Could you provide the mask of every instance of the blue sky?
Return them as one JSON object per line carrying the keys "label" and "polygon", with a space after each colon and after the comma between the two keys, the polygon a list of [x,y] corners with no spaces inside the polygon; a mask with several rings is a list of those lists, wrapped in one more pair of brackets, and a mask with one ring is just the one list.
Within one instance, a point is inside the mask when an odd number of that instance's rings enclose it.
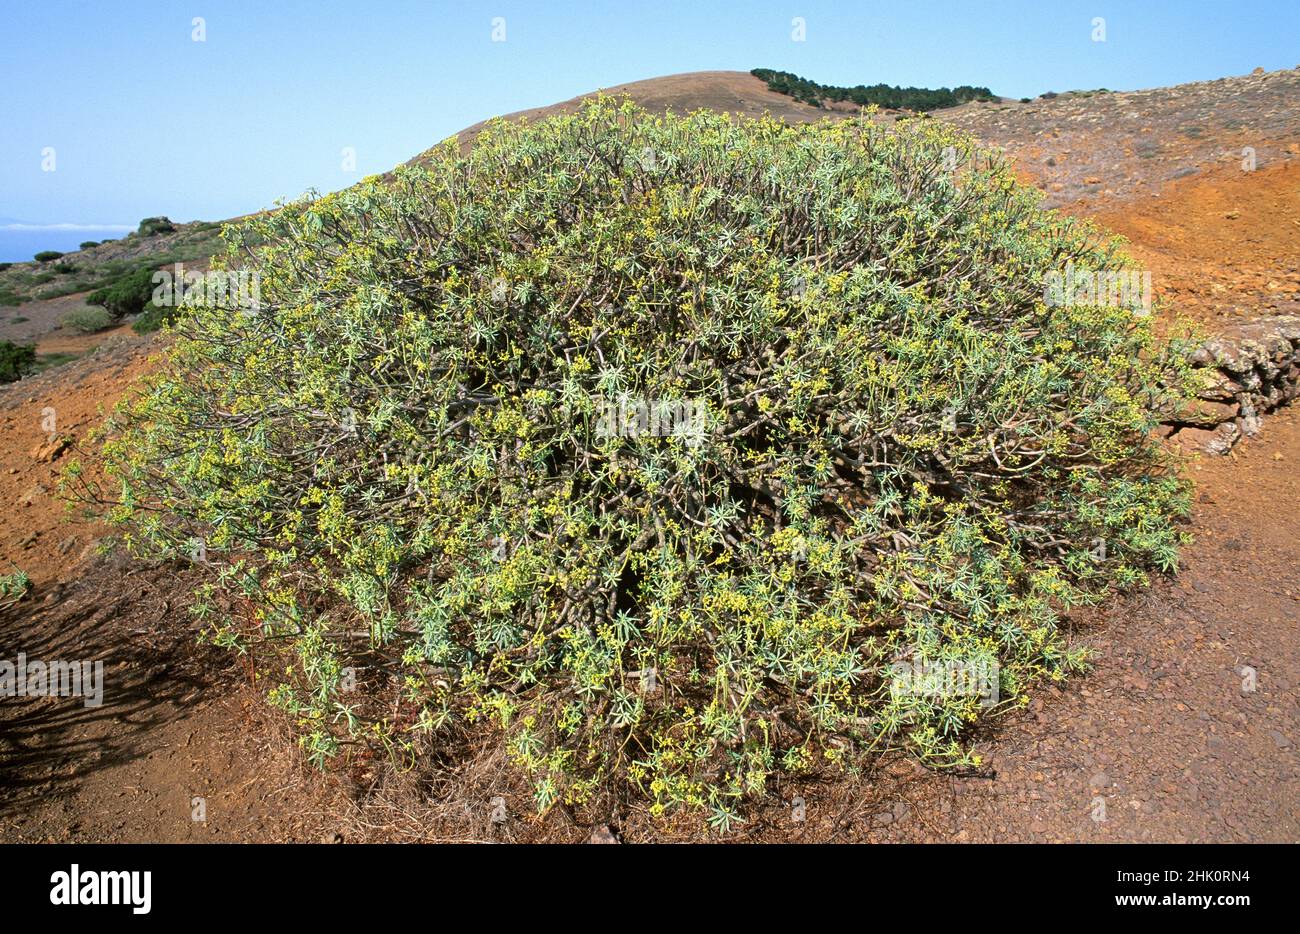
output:
{"label": "blue sky", "polygon": [[[1151,2],[979,2],[760,0],[486,2],[317,2],[212,0],[6,3],[0,35],[0,225],[13,218],[36,223],[129,224],[158,213],[180,220],[219,219],[259,209],[310,188],[332,191],[403,161],[440,139],[485,117],[562,100],[599,87],[683,71],[772,67],[833,84],[982,85],[1015,98],[1077,88],[1136,89],[1300,65],[1299,0]],[[505,18],[506,42],[492,42],[492,18]],[[791,20],[806,21],[806,42],[791,41]],[[1092,41],[1094,16],[1106,19],[1106,42]],[[206,42],[192,41],[196,16],[205,20]],[[343,170],[343,148],[356,150],[356,170]],[[41,170],[45,149],[54,149],[55,172]]]}

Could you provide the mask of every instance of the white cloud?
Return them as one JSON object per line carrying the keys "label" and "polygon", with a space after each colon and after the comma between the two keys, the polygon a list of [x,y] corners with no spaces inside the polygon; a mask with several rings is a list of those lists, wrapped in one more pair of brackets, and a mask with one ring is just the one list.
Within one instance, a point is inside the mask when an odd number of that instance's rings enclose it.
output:
{"label": "white cloud", "polygon": [[69,231],[92,230],[125,231],[135,230],[135,226],[127,225],[99,224],[74,224],[70,223],[42,224],[9,223],[0,225],[0,230],[13,231],[53,231],[64,230]]}

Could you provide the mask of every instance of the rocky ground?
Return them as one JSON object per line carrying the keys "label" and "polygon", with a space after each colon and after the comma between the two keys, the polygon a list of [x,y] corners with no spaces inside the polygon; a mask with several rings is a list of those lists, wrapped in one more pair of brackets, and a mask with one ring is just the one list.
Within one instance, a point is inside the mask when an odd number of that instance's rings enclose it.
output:
{"label": "rocky ground", "polygon": [[296,763],[277,723],[247,682],[247,673],[223,651],[198,647],[195,630],[185,624],[183,581],[173,570],[133,566],[129,559],[92,557],[83,562],[75,579],[40,588],[22,614],[0,612],[0,634],[35,659],[105,658],[105,703],[97,708],[72,699],[6,699],[5,726],[0,741],[6,776],[0,790],[0,837],[9,842],[97,841],[102,842],[250,841],[308,839],[301,829],[324,804],[318,787]]}
{"label": "rocky ground", "polygon": [[[473,750],[418,774],[394,775],[364,764],[324,779],[305,768],[249,676],[255,666],[199,645],[186,608],[184,570],[144,566],[99,551],[104,528],[65,507],[54,494],[57,473],[161,345],[124,329],[86,337],[57,330],[58,307],[23,308],[41,352],[78,354],[78,359],[0,389],[0,494],[12,507],[0,513],[0,573],[20,565],[35,585],[23,602],[0,609],[0,655],[101,657],[115,686],[99,709],[68,700],[0,701],[0,841],[371,840],[410,839],[585,840],[592,830],[560,810],[543,823],[529,818],[526,797],[489,751]],[[887,759],[873,775],[851,781],[825,775],[779,788],[736,834],[750,840],[961,841],[1296,841],[1300,827],[1300,716],[1295,699],[1300,670],[1300,549],[1296,535],[1300,418],[1286,394],[1300,368],[1271,357],[1220,375],[1240,386],[1207,402],[1228,407],[1223,424],[1241,426],[1252,372],[1276,403],[1219,455],[1194,444],[1188,465],[1198,487],[1193,543],[1177,576],[1099,610],[1072,617],[1076,638],[1098,650],[1096,670],[1038,698],[979,738],[987,759],[977,774],[936,776],[903,759]],[[1300,71],[1286,71],[1152,91],[1067,96],[1023,104],[971,104],[940,115],[1003,147],[1052,203],[1126,236],[1163,302],[1238,347],[1297,313],[1300,296],[1300,192],[1295,173],[1300,151]],[[700,73],[626,86],[655,109],[711,106],[745,113],[772,107],[791,120],[824,115],[775,94],[747,74]],[[656,823],[634,804],[613,819],[612,833],[625,840],[700,839],[699,821]],[[504,797],[510,817],[501,825],[488,819],[494,796]],[[1252,167],[1241,163],[1246,146],[1255,150]],[[1188,425],[1177,433],[1221,429]],[[1227,366],[1211,353],[1206,366]]]}
{"label": "rocky ground", "polygon": [[1094,91],[1023,102],[973,103],[934,113],[936,117],[968,130],[986,142],[1004,148],[1044,190],[1049,208],[1163,197],[1165,187],[1171,183],[1231,167],[1241,172],[1250,153],[1257,168],[1300,156],[1296,133],[1295,101],[1300,90],[1300,67],[1292,70],[1263,72],[1171,87],[1127,92]]}

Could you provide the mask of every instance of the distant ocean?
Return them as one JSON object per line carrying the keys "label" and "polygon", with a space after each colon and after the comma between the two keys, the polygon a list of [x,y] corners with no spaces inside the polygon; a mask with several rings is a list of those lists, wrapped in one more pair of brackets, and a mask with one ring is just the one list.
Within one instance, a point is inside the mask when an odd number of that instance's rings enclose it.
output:
{"label": "distant ocean", "polygon": [[0,223],[0,262],[19,262],[32,260],[35,253],[47,250],[66,252],[76,251],[82,242],[121,238],[134,227],[107,227],[99,228],[85,227],[33,226],[11,225]]}

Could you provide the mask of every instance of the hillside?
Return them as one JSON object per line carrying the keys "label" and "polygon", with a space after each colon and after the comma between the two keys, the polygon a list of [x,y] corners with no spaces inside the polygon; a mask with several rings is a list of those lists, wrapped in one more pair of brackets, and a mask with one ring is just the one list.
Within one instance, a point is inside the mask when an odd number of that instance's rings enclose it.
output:
{"label": "hillside", "polygon": [[[510,120],[522,118],[537,120],[556,114],[575,112],[583,101],[599,93],[627,96],[651,113],[663,113],[670,110],[680,113],[703,109],[755,117],[768,113],[775,117],[793,122],[808,122],[825,118],[833,113],[855,114],[859,109],[849,104],[836,105],[832,110],[815,107],[768,88],[765,82],[748,73],[731,71],[701,71],[648,79],[604,88],[554,104],[518,111],[500,116]],[[463,148],[469,146],[486,124],[486,119],[454,134]],[[423,153],[410,161],[418,161]]]}
{"label": "hillside", "polygon": [[0,340],[23,342],[42,339],[60,328],[60,321],[69,313],[86,308],[85,295],[139,268],[155,269],[174,263],[181,263],[193,269],[205,269],[211,256],[219,247],[219,222],[176,223],[171,230],[156,233],[136,231],[90,248],[65,253],[55,261],[7,263],[0,265]]}

